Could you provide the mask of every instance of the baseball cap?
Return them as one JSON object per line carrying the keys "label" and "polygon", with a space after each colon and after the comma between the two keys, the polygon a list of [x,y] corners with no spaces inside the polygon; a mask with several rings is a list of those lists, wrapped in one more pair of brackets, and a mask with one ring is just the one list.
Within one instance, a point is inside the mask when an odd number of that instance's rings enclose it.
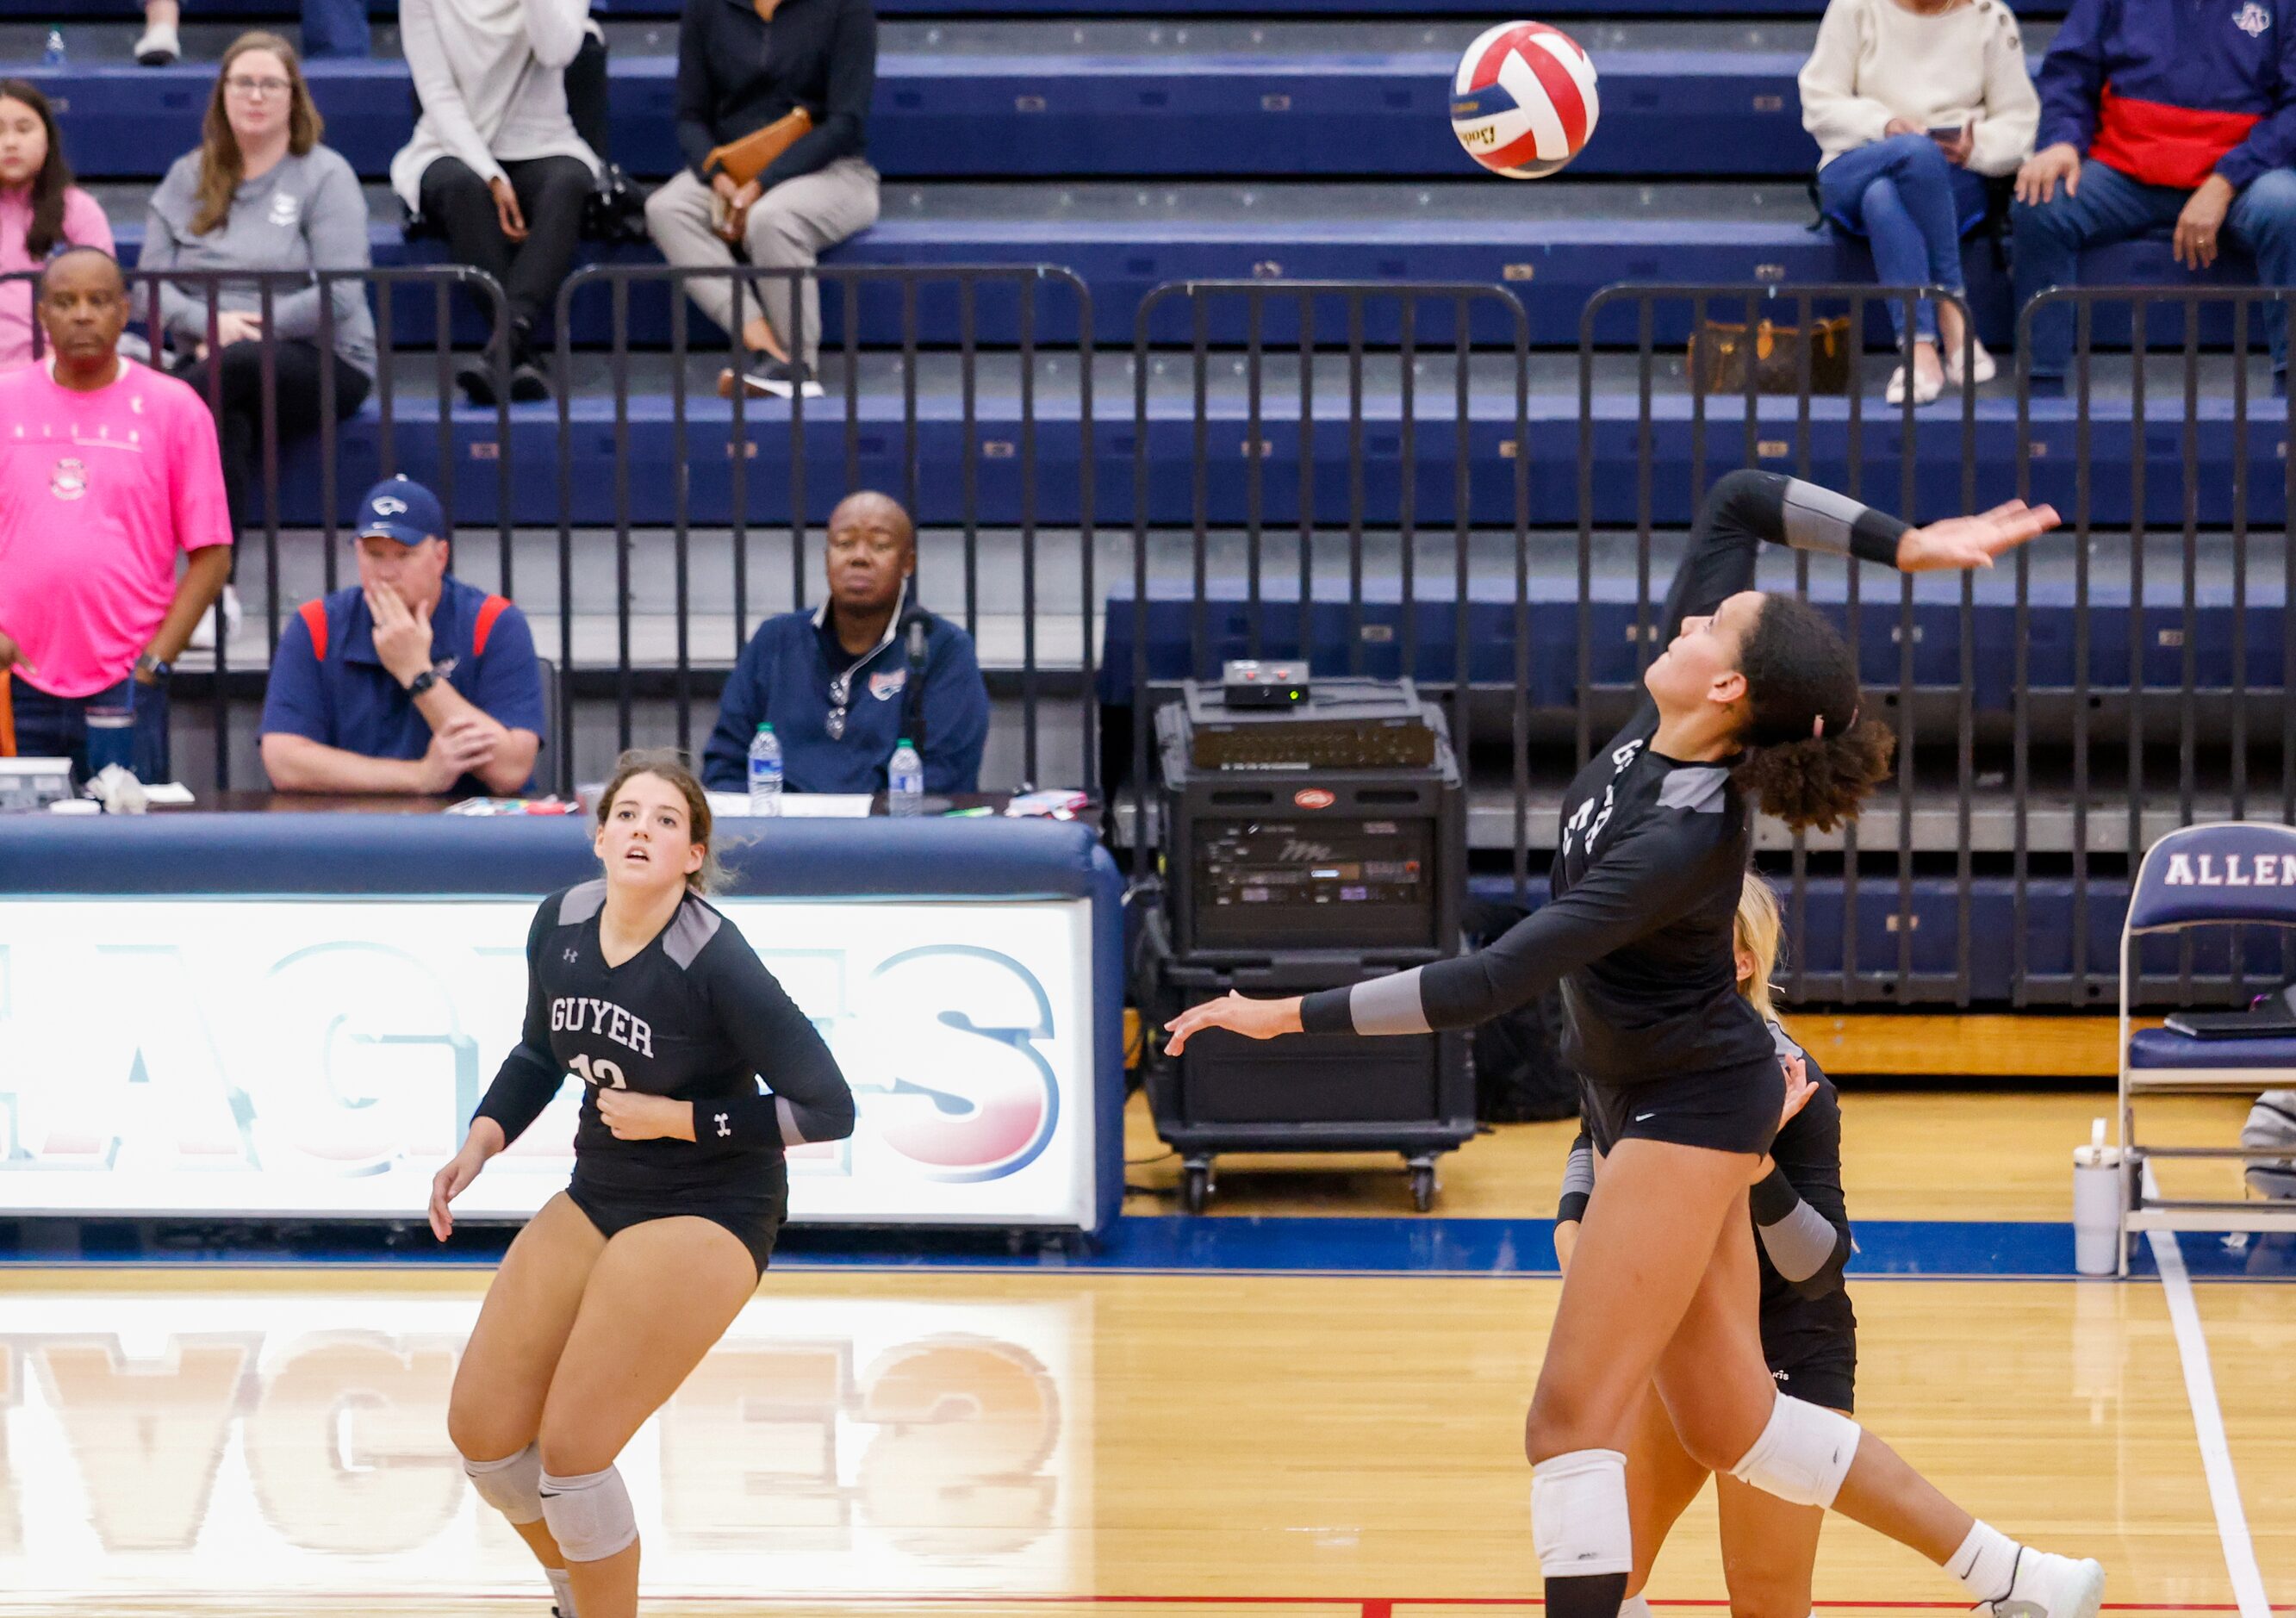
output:
{"label": "baseball cap", "polygon": [[448,538],[449,531],[440,503],[429,489],[401,474],[378,483],[363,497],[357,530],[359,537],[386,537],[411,547],[431,537]]}

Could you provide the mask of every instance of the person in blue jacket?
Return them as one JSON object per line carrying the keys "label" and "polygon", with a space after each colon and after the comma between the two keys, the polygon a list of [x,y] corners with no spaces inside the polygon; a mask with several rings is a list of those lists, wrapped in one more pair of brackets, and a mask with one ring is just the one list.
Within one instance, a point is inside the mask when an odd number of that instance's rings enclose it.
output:
{"label": "person in blue jacket", "polygon": [[758,627],[728,679],[703,760],[709,788],[737,792],[746,784],[747,750],[760,723],[770,722],[782,747],[785,788],[802,792],[857,793],[885,791],[890,758],[903,737],[910,738],[923,760],[925,791],[937,793],[976,792],[988,728],[988,699],[971,638],[961,627],[915,604],[910,595],[917,557],[913,523],[901,505],[880,492],[862,491],[848,496],[831,514],[826,544],[827,598],[816,609],[773,616]]}
{"label": "person in blue jacket", "polygon": [[[2014,293],[2020,308],[2047,287],[2078,285],[2080,251],[2171,228],[2177,261],[2196,271],[2214,263],[2226,234],[2253,254],[2264,286],[2296,285],[2296,0],[2074,0],[2036,76],[2042,106],[2034,153],[2016,177]],[[2073,306],[2061,303],[2036,311],[2031,326],[2031,372],[2038,380],[2062,378],[2072,342]],[[2285,371],[2285,313],[2268,303],[2262,316],[2276,378]]]}

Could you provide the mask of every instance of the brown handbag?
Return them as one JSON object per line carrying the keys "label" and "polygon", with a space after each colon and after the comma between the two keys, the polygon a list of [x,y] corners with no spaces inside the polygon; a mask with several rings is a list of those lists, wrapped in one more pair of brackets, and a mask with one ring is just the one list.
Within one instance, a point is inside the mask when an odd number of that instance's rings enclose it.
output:
{"label": "brown handbag", "polygon": [[1689,367],[1694,389],[1702,393],[1743,393],[1751,364],[1757,393],[1792,395],[1800,393],[1802,355],[1808,353],[1809,385],[1812,395],[1849,393],[1853,373],[1849,316],[1841,316],[1814,320],[1808,328],[1764,320],[1753,328],[1751,341],[1746,324],[1705,319],[1689,342]]}
{"label": "brown handbag", "polygon": [[705,160],[704,172],[723,171],[738,185],[746,185],[813,128],[813,117],[806,108],[800,107],[743,137],[712,149]]}

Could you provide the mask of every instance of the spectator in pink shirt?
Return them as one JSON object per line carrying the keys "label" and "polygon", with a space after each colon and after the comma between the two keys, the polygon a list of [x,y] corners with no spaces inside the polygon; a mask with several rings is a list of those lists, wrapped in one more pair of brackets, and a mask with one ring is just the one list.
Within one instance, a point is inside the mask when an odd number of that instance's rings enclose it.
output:
{"label": "spectator in pink shirt", "polygon": [[133,715],[135,773],[144,781],[168,780],[167,690],[172,662],[220,591],[230,567],[232,532],[212,415],[193,389],[118,353],[129,305],[119,264],[94,248],[70,248],[48,263],[36,304],[51,358],[0,378],[0,669],[10,671],[18,752],[71,758],[86,770],[90,717],[122,725]]}
{"label": "spectator in pink shirt", "polygon": [[[107,218],[94,198],[74,184],[49,103],[37,88],[20,79],[0,80],[0,275],[37,271],[57,248],[86,245],[111,254],[115,246]],[[0,374],[18,368],[34,358],[32,285],[28,280],[0,282]]]}

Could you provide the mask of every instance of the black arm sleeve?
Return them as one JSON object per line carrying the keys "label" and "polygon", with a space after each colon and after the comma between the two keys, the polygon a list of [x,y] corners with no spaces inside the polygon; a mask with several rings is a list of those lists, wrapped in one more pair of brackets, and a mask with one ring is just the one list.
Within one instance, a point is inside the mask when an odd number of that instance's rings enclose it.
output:
{"label": "black arm sleeve", "polygon": [[1857,557],[1894,567],[1898,540],[1910,524],[1821,487],[1778,474],[1741,469],[1720,479],[1705,497],[1658,622],[1661,639],[1674,636],[1685,618],[1711,613],[1729,596],[1753,587],[1759,547],[1765,542]]}
{"label": "black arm sleeve", "polygon": [[1670,814],[1639,822],[1567,893],[1542,907],[1483,949],[1352,986],[1309,994],[1302,1002],[1302,1030],[1308,1033],[1399,1035],[1467,1028],[1537,998],[1570,973],[1672,923],[1704,895],[1682,876],[1710,855],[1721,817]]}
{"label": "black arm sleeve", "polygon": [[719,144],[715,137],[716,94],[709,67],[708,24],[702,12],[711,0],[689,0],[679,30],[675,85],[675,128],[680,150],[689,171],[707,185],[704,168],[709,152]]}
{"label": "black arm sleeve", "polygon": [[553,894],[537,909],[528,939],[529,993],[521,1040],[507,1055],[472,1117],[493,1119],[503,1130],[506,1144],[519,1138],[549,1105],[564,1081],[565,1071],[556,1061],[550,1044],[548,998],[539,971],[541,943],[559,907],[560,895]]}
{"label": "black arm sleeve", "polygon": [[[1775,1170],[1749,1195],[1759,1236],[1773,1264],[1796,1294],[1816,1298],[1843,1287],[1843,1270],[1855,1248],[1841,1183],[1841,1124],[1838,1096],[1831,1085],[1821,1083],[1817,1093],[1781,1131],[1771,1147]],[[1821,1078],[1811,1063],[1811,1077]]]}
{"label": "black arm sleeve", "polygon": [[841,157],[861,155],[865,152],[866,125],[877,75],[878,21],[867,0],[847,0],[840,11],[832,34],[824,112],[816,127],[796,142],[765,170],[759,178],[763,190],[821,169]]}
{"label": "black arm sleeve", "polygon": [[1591,1132],[1583,1122],[1569,1154],[1556,1214],[1556,1223],[1582,1221],[1595,1182],[1595,1156]]}
{"label": "black arm sleeve", "polygon": [[853,1134],[856,1118],[855,1097],[820,1033],[730,924],[721,928],[705,951],[710,1003],[720,1029],[772,1093],[696,1105],[696,1140],[709,1144],[791,1146],[842,1139]]}

